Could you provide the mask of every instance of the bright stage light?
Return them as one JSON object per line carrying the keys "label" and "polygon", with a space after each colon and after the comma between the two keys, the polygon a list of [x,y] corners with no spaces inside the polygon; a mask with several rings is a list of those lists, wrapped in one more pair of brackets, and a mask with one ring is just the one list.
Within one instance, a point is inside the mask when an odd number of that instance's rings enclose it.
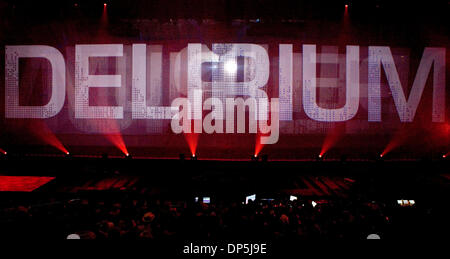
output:
{"label": "bright stage light", "polygon": [[227,73],[232,74],[237,72],[237,63],[234,61],[227,61],[224,66],[224,69]]}
{"label": "bright stage light", "polygon": [[191,156],[191,160],[196,160],[196,151],[198,142],[199,134],[195,133],[188,133],[184,134],[185,139],[189,147],[190,152]]}
{"label": "bright stage light", "polygon": [[77,240],[82,238],[77,234],[71,234],[67,236],[67,239],[70,240]]}
{"label": "bright stage light", "polygon": [[411,206],[415,205],[415,200],[397,200],[398,205],[402,206],[403,207]]}
{"label": "bright stage light", "polygon": [[250,195],[246,197],[245,205],[246,204],[248,204],[250,200],[253,201],[257,200],[256,199],[256,194],[252,194],[254,195]]}
{"label": "bright stage light", "polygon": [[377,240],[381,239],[379,235],[377,234],[371,234],[367,236],[367,239],[370,240]]}

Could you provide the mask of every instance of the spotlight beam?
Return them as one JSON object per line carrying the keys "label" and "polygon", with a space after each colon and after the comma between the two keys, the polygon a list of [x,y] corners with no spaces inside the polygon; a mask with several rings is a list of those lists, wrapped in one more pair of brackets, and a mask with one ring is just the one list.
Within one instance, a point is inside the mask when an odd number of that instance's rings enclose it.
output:
{"label": "spotlight beam", "polygon": [[413,130],[415,129],[410,126],[401,126],[391,138],[379,157],[382,157],[401,146],[402,145],[412,136],[413,136],[415,131]]}
{"label": "spotlight beam", "polygon": [[264,144],[261,143],[261,136],[262,134],[258,132],[256,135],[255,146],[254,156],[257,157],[258,157],[260,153],[264,147]]}
{"label": "spotlight beam", "polygon": [[345,134],[345,126],[342,124],[337,124],[334,128],[329,131],[323,142],[321,150],[319,154],[319,157],[323,157],[325,153],[326,153],[333,147],[338,143]]}
{"label": "spotlight beam", "polygon": [[68,150],[66,149],[62,143],[56,136],[48,127],[46,123],[43,121],[36,121],[28,125],[30,133],[47,144],[54,147],[59,150],[65,154],[67,154]]}
{"label": "spotlight beam", "polygon": [[122,136],[121,134],[104,134],[105,138],[107,139],[116,147],[125,155],[129,154],[129,153],[126,146]]}
{"label": "spotlight beam", "polygon": [[[192,131],[194,133],[186,133],[185,132],[184,137],[188,145],[191,155],[191,156],[195,156],[196,154],[199,136],[199,134]],[[193,125],[192,123],[191,125]]]}

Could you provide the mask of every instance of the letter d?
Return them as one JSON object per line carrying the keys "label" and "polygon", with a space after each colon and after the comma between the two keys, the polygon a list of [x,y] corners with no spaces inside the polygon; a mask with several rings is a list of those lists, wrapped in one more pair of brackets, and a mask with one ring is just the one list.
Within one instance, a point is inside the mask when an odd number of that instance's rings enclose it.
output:
{"label": "letter d", "polygon": [[[57,49],[49,46],[35,45],[28,46],[6,46],[5,55],[5,114],[6,118],[49,118],[55,116],[62,108],[64,104],[66,87],[65,82],[65,64],[63,56]],[[51,90],[52,91],[50,100],[45,106],[19,106],[19,58],[45,58],[50,62],[52,71]]]}

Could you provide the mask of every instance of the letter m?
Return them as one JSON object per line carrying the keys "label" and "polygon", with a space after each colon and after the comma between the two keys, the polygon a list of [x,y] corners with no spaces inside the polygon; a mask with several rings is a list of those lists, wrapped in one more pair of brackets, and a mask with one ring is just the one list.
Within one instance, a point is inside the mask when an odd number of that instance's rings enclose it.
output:
{"label": "letter m", "polygon": [[380,93],[381,63],[383,66],[386,76],[399,117],[402,122],[412,122],[413,120],[433,64],[433,91],[432,122],[445,122],[445,116],[445,48],[425,48],[408,98],[406,99],[392,55],[389,47],[369,46],[368,77],[368,121],[381,121],[381,98]]}

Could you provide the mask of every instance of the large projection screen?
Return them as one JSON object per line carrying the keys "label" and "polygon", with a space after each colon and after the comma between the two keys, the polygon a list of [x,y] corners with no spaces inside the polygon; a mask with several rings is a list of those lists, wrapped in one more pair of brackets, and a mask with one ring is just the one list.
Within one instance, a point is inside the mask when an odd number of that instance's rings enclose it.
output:
{"label": "large projection screen", "polygon": [[[59,152],[51,147],[56,138],[65,148],[79,154],[120,153],[120,144],[137,156],[160,157],[176,157],[181,153],[196,152],[203,158],[247,158],[256,153],[267,153],[274,159],[295,159],[310,158],[325,152],[336,157],[344,154],[355,157],[365,157],[382,152],[388,146],[405,156],[420,157],[431,152],[445,152],[449,145],[449,139],[448,34],[438,29],[426,35],[420,33],[420,43],[401,37],[385,37],[373,29],[353,25],[344,20],[330,21],[327,27],[323,21],[309,20],[296,27],[288,24],[262,24],[258,21],[202,22],[192,19],[178,19],[174,21],[161,21],[153,19],[129,19],[109,25],[105,14],[91,28],[80,19],[69,19],[62,21],[47,21],[31,25],[3,23],[0,39],[1,68],[0,99],[0,148],[12,150],[25,147],[32,152]],[[132,29],[134,33],[122,33]]]}

